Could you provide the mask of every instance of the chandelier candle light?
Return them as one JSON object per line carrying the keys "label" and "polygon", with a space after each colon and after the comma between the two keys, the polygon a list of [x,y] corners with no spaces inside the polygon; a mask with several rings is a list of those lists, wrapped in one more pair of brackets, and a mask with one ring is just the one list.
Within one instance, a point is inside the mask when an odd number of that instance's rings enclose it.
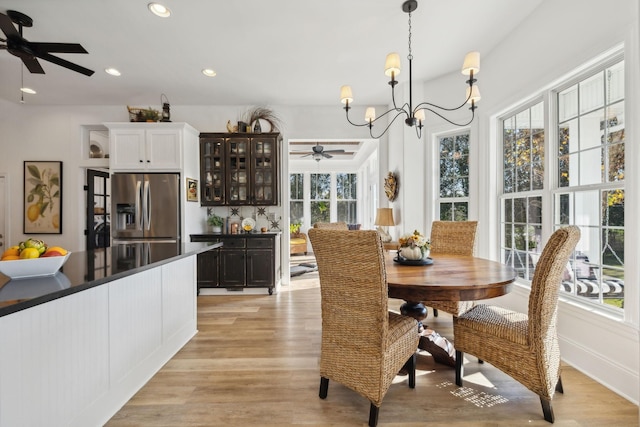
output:
{"label": "chandelier candle light", "polygon": [[[409,102],[400,107],[396,106],[395,93],[395,87],[398,82],[396,78],[400,72],[400,57],[398,53],[391,53],[387,55],[385,65],[385,75],[392,79],[387,83],[391,86],[393,108],[376,117],[375,108],[367,107],[365,114],[365,123],[360,124],[352,122],[349,118],[349,111],[353,98],[351,87],[346,85],[341,87],[341,101],[344,105],[347,121],[354,126],[369,126],[371,138],[378,138],[384,134],[398,117],[402,115],[406,116],[405,123],[411,127],[415,126],[418,138],[420,138],[425,116],[425,111],[429,111],[456,126],[466,126],[474,120],[476,104],[481,99],[478,86],[473,84],[478,80],[473,77],[479,72],[479,64],[480,56],[479,52],[470,52],[465,57],[461,73],[468,76],[465,101],[459,107],[449,108],[443,107],[427,102],[422,102],[413,107],[412,92],[412,62],[413,58],[411,47],[411,13],[416,10],[418,5],[416,0],[406,0],[402,6],[402,10],[409,15],[408,59],[409,63]],[[457,123],[445,117],[443,113],[459,110],[467,104],[471,104],[471,118],[465,123]],[[375,137],[373,133],[373,123],[391,113],[397,113],[382,132]]]}

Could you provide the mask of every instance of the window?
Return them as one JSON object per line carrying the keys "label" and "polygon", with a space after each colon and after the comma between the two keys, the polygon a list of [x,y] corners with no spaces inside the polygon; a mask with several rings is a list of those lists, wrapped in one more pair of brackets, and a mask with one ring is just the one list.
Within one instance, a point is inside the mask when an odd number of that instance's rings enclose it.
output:
{"label": "window", "polygon": [[442,137],[439,140],[440,153],[439,160],[439,172],[440,186],[438,202],[440,214],[440,220],[451,221],[464,221],[468,219],[469,188],[469,132],[467,131],[460,134]]}
{"label": "window", "polygon": [[337,173],[336,175],[337,221],[343,221],[349,224],[353,224],[357,223],[357,175],[354,173]]}
{"label": "window", "polygon": [[289,175],[290,191],[290,220],[291,224],[302,224],[304,216],[304,193],[303,189],[304,179],[304,174],[300,173],[294,173]]}
{"label": "window", "polygon": [[501,245],[501,260],[515,269],[520,277],[528,280],[532,278],[536,262],[541,250],[542,220],[543,209],[541,192],[544,188],[544,147],[545,143],[544,122],[544,104],[540,102],[503,119],[503,195],[501,199],[502,234]]}
{"label": "window", "polygon": [[310,196],[311,224],[318,222],[330,222],[330,204],[331,174],[316,174],[312,173],[310,176],[311,191]]}
{"label": "window", "polygon": [[581,228],[582,237],[575,254],[572,273],[563,283],[562,290],[596,302],[624,308],[624,215],[625,193],[624,189],[625,155],[624,60],[598,70],[588,77],[558,92],[557,96],[558,114],[558,190],[555,195],[555,227],[573,223]]}
{"label": "window", "polygon": [[[623,309],[624,305],[625,117],[624,60],[615,57],[543,96],[554,104],[547,109],[558,113],[544,120],[545,103],[541,102],[524,107],[512,115],[502,118],[503,172],[503,191],[501,197],[501,257],[503,262],[514,267],[522,279],[531,280],[541,249],[542,236],[551,234],[553,229],[572,224],[580,227],[582,235],[570,262],[565,269],[560,290],[581,300]],[[546,147],[551,156],[548,160],[552,170],[545,170],[544,156]],[[555,129],[552,142],[545,135],[545,128]]]}

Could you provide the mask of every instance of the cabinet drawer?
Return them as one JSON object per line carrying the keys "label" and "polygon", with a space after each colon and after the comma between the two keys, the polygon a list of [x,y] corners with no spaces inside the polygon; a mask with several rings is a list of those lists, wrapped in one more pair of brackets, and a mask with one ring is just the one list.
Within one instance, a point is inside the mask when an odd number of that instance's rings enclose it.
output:
{"label": "cabinet drawer", "polygon": [[273,247],[273,239],[269,238],[248,238],[247,241],[247,248],[251,248],[272,249]]}
{"label": "cabinet drawer", "polygon": [[222,249],[228,249],[233,248],[231,249],[240,248],[245,248],[246,244],[246,240],[247,239],[243,238],[223,239],[220,240],[224,243]]}

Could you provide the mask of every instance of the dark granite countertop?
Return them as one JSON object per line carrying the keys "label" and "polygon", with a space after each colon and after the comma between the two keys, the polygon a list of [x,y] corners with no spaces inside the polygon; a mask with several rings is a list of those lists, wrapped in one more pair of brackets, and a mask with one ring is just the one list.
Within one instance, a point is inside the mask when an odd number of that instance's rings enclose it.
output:
{"label": "dark granite countertop", "polygon": [[11,280],[0,273],[0,317],[41,304],[128,276],[189,256],[194,255],[221,246],[221,243],[129,243],[115,245],[109,248],[72,253],[67,261],[55,275]]}

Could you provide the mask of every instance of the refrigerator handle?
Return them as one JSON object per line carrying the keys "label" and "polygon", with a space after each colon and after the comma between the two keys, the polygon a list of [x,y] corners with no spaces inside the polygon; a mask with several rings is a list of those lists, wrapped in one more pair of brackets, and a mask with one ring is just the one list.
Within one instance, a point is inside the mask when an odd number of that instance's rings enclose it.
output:
{"label": "refrigerator handle", "polygon": [[141,213],[142,191],[141,182],[139,179],[136,183],[136,190],[135,213],[135,219],[137,223],[137,230],[142,230],[142,217]]}
{"label": "refrigerator handle", "polygon": [[150,230],[151,216],[151,211],[150,186],[149,181],[145,180],[144,187],[144,200],[145,204],[144,211],[146,216],[145,220],[146,224],[146,230]]}

